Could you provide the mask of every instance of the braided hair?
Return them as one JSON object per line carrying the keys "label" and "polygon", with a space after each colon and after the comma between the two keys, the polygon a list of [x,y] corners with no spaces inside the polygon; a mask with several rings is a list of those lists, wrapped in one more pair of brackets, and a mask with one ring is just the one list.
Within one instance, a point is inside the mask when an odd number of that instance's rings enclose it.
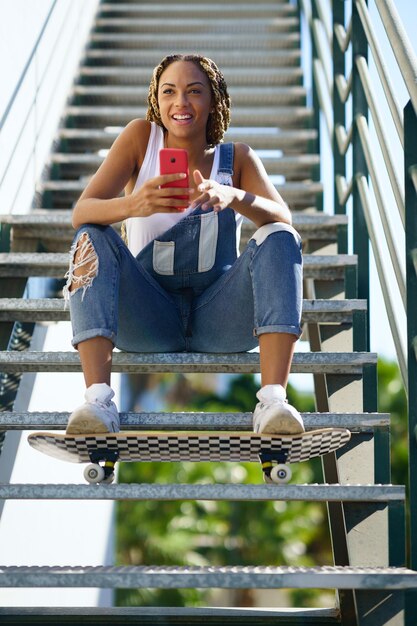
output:
{"label": "braided hair", "polygon": [[175,54],[164,57],[159,65],[154,69],[152,78],[150,83],[148,97],[148,107],[146,118],[148,121],[152,121],[164,128],[161,118],[157,96],[160,76],[167,67],[174,62],[179,61],[187,61],[192,62],[205,73],[209,81],[213,99],[213,110],[209,115],[207,122],[206,133],[206,139],[209,146],[213,146],[221,142],[229,126],[230,120],[230,110],[231,102],[224,77],[214,62],[209,58],[196,54],[183,55],[181,54]]}

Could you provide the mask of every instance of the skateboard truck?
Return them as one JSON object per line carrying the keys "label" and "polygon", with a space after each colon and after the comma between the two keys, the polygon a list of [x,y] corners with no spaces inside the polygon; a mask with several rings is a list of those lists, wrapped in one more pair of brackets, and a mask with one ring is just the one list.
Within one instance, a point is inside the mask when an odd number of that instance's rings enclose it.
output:
{"label": "skateboard truck", "polygon": [[286,463],[287,458],[287,454],[285,451],[275,452],[276,453],[262,452],[259,455],[265,482],[270,483],[283,484],[288,483],[292,476],[292,472],[290,468]]}
{"label": "skateboard truck", "polygon": [[104,483],[111,484],[114,479],[114,468],[120,454],[116,451],[108,450],[94,450],[89,453],[91,464],[87,465],[84,471],[84,477],[88,482],[93,484]]}

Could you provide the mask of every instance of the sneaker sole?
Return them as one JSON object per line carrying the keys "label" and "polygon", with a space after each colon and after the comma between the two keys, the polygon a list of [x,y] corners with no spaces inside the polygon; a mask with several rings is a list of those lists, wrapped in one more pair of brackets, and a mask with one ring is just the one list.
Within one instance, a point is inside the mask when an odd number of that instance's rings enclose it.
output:
{"label": "sneaker sole", "polygon": [[293,416],[288,414],[286,415],[273,415],[262,424],[262,428],[258,431],[259,434],[277,434],[281,435],[290,434],[301,434],[305,432],[304,426]]}
{"label": "sneaker sole", "polygon": [[104,434],[108,433],[110,434],[117,431],[110,431],[102,421],[98,419],[91,415],[86,415],[81,414],[73,419],[66,429],[66,434],[70,435],[85,434]]}

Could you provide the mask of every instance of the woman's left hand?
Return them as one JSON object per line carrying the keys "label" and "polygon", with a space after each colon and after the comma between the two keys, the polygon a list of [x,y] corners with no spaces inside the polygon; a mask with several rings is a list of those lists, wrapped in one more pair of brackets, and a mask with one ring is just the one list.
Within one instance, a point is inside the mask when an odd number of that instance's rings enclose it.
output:
{"label": "woman's left hand", "polygon": [[197,189],[201,193],[192,203],[190,208],[195,209],[200,204],[202,210],[213,208],[213,211],[218,212],[230,206],[232,202],[236,199],[236,189],[226,185],[222,185],[211,179],[204,179],[200,171],[194,169],[193,176]]}

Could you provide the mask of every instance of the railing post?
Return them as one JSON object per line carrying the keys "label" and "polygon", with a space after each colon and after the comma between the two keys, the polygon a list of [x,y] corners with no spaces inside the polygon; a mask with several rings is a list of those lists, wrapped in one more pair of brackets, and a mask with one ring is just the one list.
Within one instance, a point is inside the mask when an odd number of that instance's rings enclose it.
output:
{"label": "railing post", "polygon": [[407,307],[407,335],[408,357],[408,409],[409,431],[409,495],[410,517],[410,567],[417,570],[417,411],[417,193],[412,177],[417,169],[417,116],[410,99],[404,110],[404,152],[405,192],[405,224]]}
{"label": "railing post", "polygon": [[[332,21],[333,31],[332,46],[333,68],[333,92],[332,96],[333,116],[333,135],[332,142],[334,175],[333,179],[334,191],[334,210],[335,214],[342,214],[346,213],[346,205],[339,203],[338,193],[336,184],[337,176],[346,177],[346,162],[345,155],[340,152],[336,136],[336,128],[339,126],[346,127],[345,103],[341,99],[337,88],[336,79],[338,75],[345,76],[345,52],[341,50],[335,32],[336,26],[340,24],[345,28],[345,0],[332,0]],[[347,244],[346,237],[338,241],[338,249],[339,253],[347,253]]]}
{"label": "railing post", "polygon": [[[316,61],[319,59],[319,56],[315,39],[313,29],[309,26],[312,51],[311,75],[312,85],[312,96],[313,120],[312,122],[313,126],[317,131],[317,152],[321,154],[321,140],[320,107],[320,103],[317,86],[315,78],[314,66]],[[312,20],[319,19],[316,2],[316,0],[312,0],[311,4],[312,12]],[[321,168],[319,164],[313,170],[313,180],[320,181],[321,177]],[[323,198],[317,198],[316,206],[318,211],[323,209]]]}
{"label": "railing post", "polygon": [[357,8],[355,0],[352,0],[352,119],[353,129],[352,152],[353,199],[353,252],[358,255],[358,298],[364,299],[368,301],[367,347],[369,347],[369,314],[370,310],[369,301],[369,239],[364,212],[356,180],[358,175],[362,175],[368,178],[368,171],[364,153],[356,123],[357,116],[362,115],[368,120],[368,107],[361,79],[356,66],[355,60],[358,55],[368,59],[368,43]]}

